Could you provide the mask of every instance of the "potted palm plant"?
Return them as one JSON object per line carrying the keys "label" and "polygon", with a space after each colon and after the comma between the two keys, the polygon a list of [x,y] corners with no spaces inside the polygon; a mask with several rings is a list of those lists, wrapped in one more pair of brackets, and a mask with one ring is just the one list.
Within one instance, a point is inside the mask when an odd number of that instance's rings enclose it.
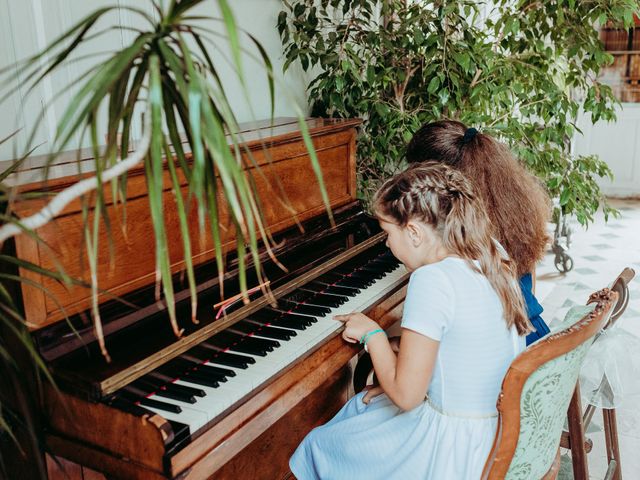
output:
{"label": "potted palm plant", "polygon": [[[0,370],[13,384],[0,392],[0,432],[10,444],[12,439],[24,451],[37,450],[36,419],[32,417],[33,405],[30,398],[34,393],[19,382],[25,376],[15,355],[27,356],[36,367],[34,375],[50,379],[26,332],[20,306],[14,300],[10,289],[30,280],[15,275],[16,268],[29,269],[67,284],[79,284],[91,290],[93,299],[93,321],[103,354],[109,356],[103,340],[97,297],[101,287],[95,281],[84,283],[67,275],[62,268],[51,272],[17,258],[9,240],[16,235],[37,236],[36,230],[53,219],[70,202],[79,198],[95,213],[84,225],[90,278],[97,278],[98,229],[101,223],[110,225],[111,220],[105,214],[105,192],[107,188],[126,199],[127,171],[143,165],[149,197],[149,212],[153,225],[158,279],[175,334],[181,335],[177,323],[162,196],[163,169],[166,161],[175,195],[183,246],[185,271],[192,299],[192,311],[195,316],[197,298],[187,214],[192,206],[197,209],[200,229],[210,228],[216,251],[222,252],[218,220],[219,198],[224,198],[235,230],[239,257],[250,256],[257,276],[261,275],[258,248],[259,241],[269,248],[270,240],[264,224],[262,212],[250,179],[243,170],[238,123],[217,70],[217,58],[211,54],[209,29],[192,10],[205,0],[172,0],[168,2],[150,0],[155,11],[153,16],[137,6],[111,6],[97,9],[54,40],[47,48],[21,63],[0,70],[0,80],[6,85],[18,75],[29,80],[21,87],[30,91],[59,69],[99,31],[98,22],[116,9],[124,9],[141,18],[145,26],[137,32],[131,44],[115,53],[79,80],[75,94],[60,117],[47,165],[54,165],[62,153],[70,149],[74,138],[87,136],[93,152],[91,175],[82,178],[49,200],[44,208],[27,218],[16,218],[13,207],[26,196],[11,187],[7,180],[28,156],[24,155],[1,174],[0,244],[2,248],[0,278],[0,320],[3,326],[0,336]],[[238,28],[227,0],[216,0],[228,41],[227,53],[238,76],[240,89],[247,93]],[[250,36],[255,48],[252,54],[263,62],[273,105],[274,95],[274,77],[270,60],[259,42]],[[325,198],[319,167],[301,111],[300,126]],[[135,125],[142,130],[142,137],[133,142],[132,130]],[[188,195],[183,197],[179,178],[186,178]],[[240,286],[246,290],[245,271],[240,267]],[[224,272],[222,255],[216,255],[218,272]],[[15,429],[27,431],[26,438],[14,435]],[[101,124],[107,126],[104,140],[99,133]],[[0,99],[5,100],[13,91],[6,88]],[[8,457],[0,456],[0,468]]]}

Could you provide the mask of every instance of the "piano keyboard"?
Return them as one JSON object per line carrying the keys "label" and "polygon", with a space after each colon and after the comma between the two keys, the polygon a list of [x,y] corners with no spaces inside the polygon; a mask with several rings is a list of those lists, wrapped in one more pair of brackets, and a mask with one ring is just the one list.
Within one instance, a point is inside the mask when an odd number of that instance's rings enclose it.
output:
{"label": "piano keyboard", "polygon": [[119,405],[128,404],[160,415],[174,424],[174,430],[188,427],[191,436],[226,409],[316,346],[342,327],[342,323],[332,319],[334,315],[364,310],[378,302],[385,291],[404,280],[407,274],[406,269],[386,250],[356,266],[352,259],[279,300],[277,308],[264,308],[251,315],[117,392],[111,400]]}

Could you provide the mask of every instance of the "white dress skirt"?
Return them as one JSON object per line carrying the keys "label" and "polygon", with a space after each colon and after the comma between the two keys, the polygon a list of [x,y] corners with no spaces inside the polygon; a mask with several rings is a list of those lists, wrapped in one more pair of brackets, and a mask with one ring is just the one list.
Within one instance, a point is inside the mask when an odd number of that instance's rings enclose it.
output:
{"label": "white dress skirt", "polygon": [[290,460],[290,468],[298,480],[390,480],[475,480],[479,479],[493,443],[497,424],[496,402],[504,375],[512,360],[524,349],[525,339],[517,335],[514,328],[508,329],[503,318],[501,303],[486,278],[461,259],[448,258],[440,262],[419,268],[411,275],[403,315],[402,326],[439,341],[440,345],[426,400],[411,411],[404,411],[395,406],[385,394],[375,397],[367,406],[362,402],[363,393],[356,395],[328,423],[313,430],[306,436]]}
{"label": "white dress skirt", "polygon": [[403,412],[384,395],[375,398],[366,406],[362,400],[364,394],[360,393],[351,399],[330,422],[315,429],[307,436],[291,458],[290,467],[298,480],[322,479],[341,480],[433,479],[452,480],[478,479],[492,446],[498,418],[494,415],[483,418],[454,417],[439,412],[426,401],[411,411]]}

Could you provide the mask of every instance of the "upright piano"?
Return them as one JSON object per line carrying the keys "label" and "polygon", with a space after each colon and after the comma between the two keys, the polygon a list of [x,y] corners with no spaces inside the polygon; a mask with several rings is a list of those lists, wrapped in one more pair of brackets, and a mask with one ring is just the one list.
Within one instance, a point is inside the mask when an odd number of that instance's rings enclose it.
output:
{"label": "upright piano", "polygon": [[[81,286],[69,287],[35,273],[21,270],[20,274],[45,288],[22,284],[24,313],[38,350],[53,374],[57,388],[46,388],[42,401],[46,447],[51,454],[99,472],[107,478],[136,479],[279,479],[289,477],[288,458],[310,429],[330,419],[352,394],[349,363],[360,349],[341,340],[342,325],[331,318],[335,314],[361,310],[388,328],[400,318],[408,275],[386,248],[383,235],[376,221],[365,213],[356,198],[355,145],[357,120],[308,119],[307,123],[322,170],[334,220],[331,224],[296,119],[277,119],[241,132],[252,161],[245,162],[253,174],[267,223],[274,238],[276,257],[286,270],[275,264],[263,250],[260,255],[272,294],[252,293],[249,302],[230,303],[223,313],[214,308],[222,299],[212,240],[198,236],[197,212],[192,212],[193,253],[198,293],[197,323],[191,322],[191,303],[185,275],[174,196],[168,174],[163,195],[177,303],[178,322],[184,333],[177,339],[162,301],[157,301],[153,234],[143,169],[129,172],[126,209],[106,192],[111,231],[101,230],[98,260],[100,311],[110,363],[100,352],[92,324],[90,290]],[[55,221],[37,230],[43,243],[23,234],[15,239],[17,256],[48,269],[61,264],[69,276],[87,281],[89,272],[84,251],[82,204],[76,200]],[[234,237],[225,238],[224,297],[239,294],[238,259],[233,254]],[[21,187],[21,191],[46,190],[54,194],[79,179],[75,173]],[[40,209],[45,200],[22,201],[15,209],[22,218]],[[249,263],[247,269],[249,288],[256,283]],[[219,217],[222,225],[229,219],[223,209]]]}

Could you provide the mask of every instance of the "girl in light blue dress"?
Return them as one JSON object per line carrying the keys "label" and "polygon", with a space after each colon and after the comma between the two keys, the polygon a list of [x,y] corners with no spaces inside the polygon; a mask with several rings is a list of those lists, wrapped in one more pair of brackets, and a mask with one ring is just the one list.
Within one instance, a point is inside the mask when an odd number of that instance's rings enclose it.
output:
{"label": "girl in light blue dress", "polygon": [[499,247],[492,239],[483,204],[462,174],[442,164],[421,164],[388,180],[376,194],[374,207],[382,229],[388,234],[387,243],[394,255],[412,272],[405,302],[400,343],[397,355],[379,325],[359,312],[335,317],[345,322],[343,337],[347,342],[362,342],[371,355],[379,385],[353,397],[331,421],[308,434],[290,459],[291,470],[299,480],[416,479],[453,480],[479,479],[491,448],[497,425],[496,403],[503,377],[512,360],[525,348],[525,333],[531,330],[512,262],[500,254]]}

